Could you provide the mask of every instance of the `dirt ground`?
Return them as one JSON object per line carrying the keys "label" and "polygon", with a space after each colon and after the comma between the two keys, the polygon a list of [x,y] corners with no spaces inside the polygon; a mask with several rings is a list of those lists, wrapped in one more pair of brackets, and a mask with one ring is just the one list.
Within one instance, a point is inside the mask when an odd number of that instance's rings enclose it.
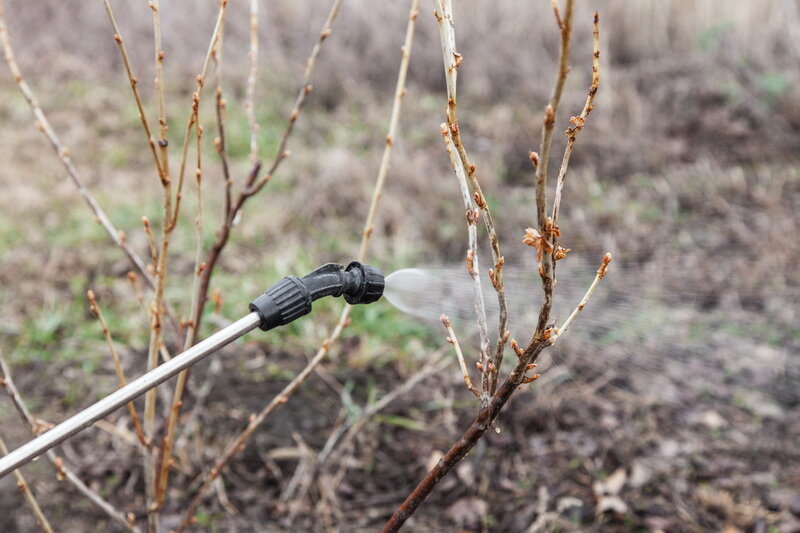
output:
{"label": "dirt ground", "polygon": [[[577,302],[603,251],[614,252],[611,271],[572,333],[542,362],[542,379],[516,393],[493,432],[442,483],[408,523],[407,531],[703,531],[800,532],[800,211],[798,52],[776,11],[784,2],[725,15],[672,2],[643,2],[635,9],[611,1],[603,15],[604,72],[594,112],[576,147],[565,192],[562,239],[575,250],[561,271],[557,315],[563,318]],[[352,324],[308,382],[261,426],[198,509],[196,531],[376,531],[477,413],[440,325],[407,316],[382,302],[355,311]],[[116,378],[99,326],[87,310],[86,290],[98,293],[129,377],[144,371],[148,336],[146,320],[126,277],[130,265],[97,228],[4,70],[0,82],[0,347],[31,410],[42,420],[57,422],[116,388]],[[245,313],[250,299],[284,274],[299,274],[327,260],[346,262],[355,255],[383,145],[406,7],[381,7],[393,29],[377,33],[358,2],[344,11],[320,58],[314,89],[291,142],[292,156],[257,202],[247,208],[212,283],[224,298],[220,309],[206,314],[205,335]],[[54,1],[27,13],[17,0],[8,12],[24,71],[91,188],[136,249],[147,254],[139,217],[159,218],[159,191],[114,50],[96,36],[104,20],[79,9],[87,41],[71,44],[62,19],[74,12]],[[535,218],[529,151],[537,148],[543,106],[552,82],[556,40],[548,4],[510,16],[514,3],[504,2],[484,21],[478,8],[464,8],[462,128],[495,216],[508,268],[532,273],[534,259],[520,239]],[[460,265],[467,244],[459,193],[438,136],[445,94],[435,27],[428,5],[421,12],[404,112],[370,257],[387,273],[410,265]],[[165,530],[175,527],[199,483],[228,441],[300,371],[328,334],[340,311],[339,302],[321,302],[312,315],[281,331],[251,334],[192,370],[164,520]],[[145,522],[141,457],[125,411],[62,444],[59,453],[83,480],[121,510]],[[276,148],[305,56],[324,15],[308,3],[277,2],[265,48],[259,112],[265,158]],[[61,480],[43,459],[23,470],[57,531],[116,531],[119,527]],[[229,123],[232,169],[238,185],[249,168],[243,94],[242,53],[230,62]],[[187,215],[175,240],[167,299],[185,314],[193,265],[193,224]],[[557,130],[582,106],[589,73],[589,25],[577,26],[572,72]],[[11,477],[0,481],[0,530],[36,531],[35,523]],[[206,196],[209,241],[223,201],[211,134],[205,141],[209,183]],[[174,133],[182,130],[192,78],[178,65],[168,93]],[[7,398],[0,394],[0,433],[12,449],[30,437]],[[529,46],[539,63],[519,59],[486,25]],[[245,36],[246,8],[232,13],[229,49],[236,51]],[[188,18],[172,38],[180,58],[193,38]],[[456,323],[457,333],[473,358],[470,324]],[[120,6],[132,34],[147,25]],[[145,66],[151,44],[143,40],[132,55]],[[530,286],[508,286],[509,293],[525,303]],[[749,48],[753,30],[747,16],[758,23],[764,38]],[[35,38],[34,21],[61,30]],[[160,409],[167,410],[173,381],[162,392]],[[531,331],[521,325],[511,335],[526,341]],[[213,109],[206,104],[203,120],[211,131]]]}

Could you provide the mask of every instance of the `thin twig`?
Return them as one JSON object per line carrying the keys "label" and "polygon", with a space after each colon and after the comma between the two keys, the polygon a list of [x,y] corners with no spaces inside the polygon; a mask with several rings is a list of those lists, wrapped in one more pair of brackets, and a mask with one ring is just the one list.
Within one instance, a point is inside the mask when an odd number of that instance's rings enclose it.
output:
{"label": "thin twig", "polygon": [[317,40],[307,61],[302,84],[297,96],[279,145],[272,165],[254,186],[250,182],[245,192],[249,197],[257,193],[271,178],[280,163],[285,157],[287,143],[307,97],[314,88],[310,85],[311,75],[323,43],[331,33],[331,27],[338,14],[342,0],[335,0],[330,10]]}
{"label": "thin twig", "polygon": [[152,227],[147,216],[142,216],[141,220],[147,240],[150,253],[151,260],[154,270],[157,263],[158,253],[158,249],[157,245],[152,229]]}
{"label": "thin twig", "polygon": [[[594,281],[578,307],[559,330],[548,326],[550,318],[554,280],[552,269],[547,270],[546,264],[551,264],[562,254],[554,245],[559,230],[553,219],[545,216],[546,190],[537,179],[536,198],[540,230],[528,229],[523,242],[537,248],[537,257],[545,298],[539,310],[539,321],[531,341],[525,351],[519,348],[515,340],[511,344],[518,357],[518,362],[487,405],[483,407],[470,426],[407,497],[384,526],[383,533],[396,532],[428,496],[440,480],[452,470],[479,441],[497,417],[512,395],[521,385],[536,380],[538,375],[526,376],[527,372],[536,366],[535,361],[543,350],[552,345],[569,326],[585,305],[604,275],[611,258],[610,254],[606,255]],[[551,102],[547,110],[543,131],[542,154],[547,155],[549,151],[548,127],[551,131],[555,113],[568,69],[567,65],[572,7],[572,0],[567,0],[567,13],[563,19],[556,3],[553,4],[562,38],[559,66],[559,75]],[[592,96],[596,89],[595,81],[599,73],[593,71],[593,89],[589,89]],[[541,165],[536,154],[532,153],[531,159],[535,166]],[[595,43],[597,43],[597,17],[595,17]],[[449,0],[437,0],[439,7],[443,6]],[[582,127],[583,122],[576,120],[573,125]],[[537,178],[541,169],[537,166]],[[595,49],[595,58],[600,55]]]}
{"label": "thin twig", "polygon": [[[17,481],[17,486],[23,494],[26,501],[36,519],[37,524],[45,533],[52,533],[53,530],[37,501],[35,496],[19,469],[13,471],[13,475]],[[6,456],[9,452],[4,440],[0,436],[0,452]]]}
{"label": "thin twig", "polygon": [[[120,357],[115,346],[108,326],[99,304],[96,299],[93,291],[89,290],[86,294],[90,304],[90,310],[97,318],[110,351],[120,387],[125,386],[127,381],[121,362]],[[142,445],[149,448],[150,444],[146,438],[143,432],[134,402],[130,401],[127,405],[135,433]]]}
{"label": "thin twig", "polygon": [[[173,394],[173,399],[161,448],[162,453],[160,470],[158,476],[157,498],[159,507],[163,505],[167,489],[170,469],[172,461],[172,453],[175,442],[175,433],[182,403],[182,399],[188,379],[188,371],[182,371],[178,376]],[[203,244],[203,219],[204,215],[202,195],[202,151],[201,146],[203,127],[199,122],[198,110],[196,106],[194,110],[196,125],[196,168],[195,172],[198,213],[195,220],[196,238],[194,274],[190,316],[193,314],[198,304],[197,289],[203,268],[202,260]],[[188,342],[193,336],[196,325],[190,321],[187,325],[187,332],[183,349],[187,350],[190,346]]]}
{"label": "thin twig", "polygon": [[474,386],[471,381],[461,348],[452,326],[450,319],[446,315],[442,314],[440,320],[446,329],[448,334],[447,341],[452,344],[456,353],[457,359],[462,372],[464,381],[467,389],[480,398],[480,393]]}
{"label": "thin twig", "polygon": [[552,5],[560,35],[560,42],[557,73],[556,78],[549,101],[545,109],[545,115],[542,126],[540,147],[535,159],[537,220],[540,230],[544,229],[547,198],[546,188],[553,131],[556,117],[564,86],[570,69],[569,64],[574,0],[566,0],[564,15],[560,14],[558,0],[552,0]]}
{"label": "thin twig", "polygon": [[226,102],[223,96],[222,81],[223,53],[223,32],[221,29],[217,44],[212,55],[215,62],[216,80],[215,102],[218,136],[215,140],[215,146],[221,162],[222,168],[225,201],[224,206],[224,219],[227,220],[230,216],[230,212],[232,208],[232,187],[233,183],[230,173],[227,152],[227,148],[225,132],[226,110]]}
{"label": "thin twig", "polygon": [[68,148],[63,144],[51,126],[38,101],[28,85],[23,78],[16,60],[6,26],[4,1],[0,1],[0,38],[4,51],[5,61],[9,66],[17,86],[24,97],[36,120],[36,127],[45,134],[65,169],[70,179],[79,192],[97,220],[116,245],[120,248],[150,287],[154,287],[154,281],[148,273],[144,262],[140,257],[127,243],[123,232],[117,230],[106,214],[99,205],[90,191],[86,188],[78,171],[70,157]]}
{"label": "thin twig", "polygon": [[[351,306],[346,304],[332,332],[303,370],[257,415],[252,415],[247,427],[229,444],[204,479],[186,510],[183,519],[176,532],[180,532],[193,523],[194,515],[206,492],[212,485],[223,469],[237,453],[243,450],[251,435],[275,409],[286,402],[291,394],[306,380],[327,355],[331,346],[340,336],[345,327],[349,326]],[[403,54],[398,73],[398,79],[405,80],[409,62],[407,57],[410,53],[418,8],[418,0],[412,0],[409,15]],[[338,11],[341,0],[335,0],[318,41],[307,64],[306,82],[309,78],[319,46],[330,33],[330,26]],[[379,170],[369,212],[374,217],[385,181],[385,170]],[[364,262],[372,232],[364,230],[358,260]],[[396,91],[392,112],[393,117],[398,116],[405,88]],[[234,207],[234,216],[241,207],[241,203],[247,198],[245,189],[240,195]],[[293,110],[292,118],[284,136],[284,141],[288,138],[296,114]],[[295,109],[298,115],[302,100],[304,91],[301,89]],[[281,161],[281,148],[273,167]],[[368,216],[365,228],[369,228],[372,223]],[[391,148],[388,142],[384,153]],[[390,132],[394,121],[390,118]],[[252,174],[250,184],[255,180]]]}
{"label": "thin twig", "polygon": [[[134,99],[136,103],[141,123],[146,136],[146,139],[151,151],[159,178],[162,184],[167,179],[166,174],[166,169],[159,156],[157,149],[157,144],[153,136],[151,127],[144,108],[138,87],[138,78],[134,75],[125,43],[115,17],[111,6],[109,0],[103,0],[105,9],[114,31],[113,37],[117,44],[122,58],[124,67],[129,81]],[[159,72],[157,69],[156,81],[157,87],[159,84]],[[154,7],[154,18],[158,12]],[[160,33],[156,38],[160,40]]]}
{"label": "thin twig", "polygon": [[[130,531],[139,532],[138,528],[134,526],[134,518],[132,514],[126,516],[89,487],[69,468],[65,464],[63,460],[52,449],[44,453],[56,469],[58,479],[65,479],[85,497],[96,506],[114,520]],[[3,373],[0,377],[0,384],[5,388],[6,392],[15,408],[33,436],[37,436],[49,427],[36,419],[29,411],[13,380],[9,365],[0,352],[0,369]]]}
{"label": "thin twig", "polygon": [[245,108],[247,113],[250,136],[250,152],[249,157],[252,164],[254,164],[259,160],[258,149],[258,135],[260,128],[256,119],[255,106],[255,91],[258,69],[259,45],[258,33],[259,27],[259,0],[250,0],[250,49],[248,54],[250,66],[247,83]]}
{"label": "thin twig", "polygon": [[[161,246],[158,256],[159,260],[156,269],[156,285],[155,298],[151,307],[152,314],[150,343],[148,354],[148,372],[158,365],[158,352],[161,342],[160,314],[163,303],[170,235],[176,226],[179,214],[190,136],[193,126],[197,127],[197,118],[202,93],[209,64],[224,24],[227,0],[220,0],[218,13],[201,72],[197,77],[197,88],[192,97],[192,110],[185,129],[174,211],[171,207],[172,195],[170,181],[164,185],[164,211]],[[145,487],[149,527],[158,531],[158,511],[163,503],[166,486],[159,478],[159,473],[164,472],[168,475],[170,458],[167,449],[171,452],[171,441],[166,433],[159,454],[151,454],[145,458]],[[149,440],[154,438],[155,422],[156,390],[154,387],[145,394],[144,430]],[[173,402],[170,409],[170,420],[167,425],[167,433],[171,425],[173,429],[179,413],[188,371],[184,370],[179,375]],[[166,463],[160,470],[157,465],[159,457],[162,465]],[[176,394],[179,387],[181,394]]]}
{"label": "thin twig", "polygon": [[[493,262],[493,268],[489,269],[490,281],[497,294],[499,310],[498,338],[494,355],[488,363],[482,363],[483,366],[490,366],[494,371],[489,371],[487,394],[492,395],[495,390],[498,376],[497,371],[502,363],[505,345],[508,339],[507,325],[509,320],[503,280],[503,266],[505,261],[500,251],[500,246],[493,218],[487,203],[477,176],[477,167],[471,162],[461,137],[460,127],[457,116],[457,71],[464,57],[456,50],[454,22],[451,0],[435,0],[436,7],[434,14],[439,26],[444,62],[448,101],[446,112],[447,124],[461,165],[474,193],[473,198],[481,212],[490,242]],[[486,353],[489,353],[487,340]]]}
{"label": "thin twig", "polygon": [[468,236],[468,248],[466,256],[466,262],[467,270],[472,280],[475,300],[475,309],[477,317],[479,330],[479,360],[478,367],[481,373],[481,401],[482,407],[486,405],[490,396],[490,388],[491,374],[497,371],[490,359],[487,322],[485,306],[479,273],[477,233],[477,220],[480,212],[474,206],[465,174],[454,145],[451,130],[444,122],[441,126],[441,131],[451,161],[451,165],[459,183],[465,208]]}
{"label": "thin twig", "polygon": [[[409,14],[409,20],[406,31],[404,43],[401,49],[402,57],[395,88],[394,99],[390,117],[388,130],[385,140],[385,145],[368,214],[364,226],[363,233],[370,236],[374,230],[374,221],[390,165],[403,98],[406,93],[406,80],[415,28],[415,23],[418,16],[418,8],[419,0],[412,0],[412,4]],[[366,257],[367,249],[370,239],[362,239],[358,257]]]}
{"label": "thin twig", "polygon": [[606,253],[593,281],[578,305],[564,322],[550,338],[550,345],[555,344],[558,339],[566,333],[572,323],[578,315],[584,308],[595,291],[600,281],[604,278],[607,273],[608,266],[612,259],[611,253]]}
{"label": "thin twig", "polygon": [[[243,207],[247,200],[259,192],[274,174],[284,160],[288,158],[290,153],[286,148],[294,127],[308,95],[313,90],[310,81],[314,66],[322,44],[331,33],[331,27],[338,13],[342,0],[334,0],[319,36],[306,63],[306,67],[303,80],[274,159],[266,174],[259,179],[262,166],[260,161],[255,161],[242,189],[233,202],[228,216],[224,218],[216,232],[216,238],[205,260],[205,266],[198,290],[199,294],[197,308],[191,320],[198,325],[207,301],[211,279],[218,260],[228,241],[234,225],[238,218]],[[189,344],[195,343],[198,332],[196,328]]]}
{"label": "thin twig", "polygon": [[592,110],[595,96],[599,87],[599,60],[600,56],[599,41],[599,14],[595,12],[594,19],[592,69],[592,80],[585,104],[579,116],[570,118],[571,126],[566,130],[567,142],[558,176],[552,213],[553,223],[557,228],[563,187],[570,159],[578,134],[585,126],[587,117]]}
{"label": "thin twig", "polygon": [[[549,102],[545,109],[545,114],[542,127],[542,137],[538,156],[535,152],[530,154],[536,176],[536,202],[538,227],[545,243],[552,243],[558,228],[546,215],[548,168],[554,125],[564,86],[570,69],[569,63],[574,0],[568,0],[562,17],[557,0],[553,0],[552,5],[560,35],[558,66],[556,78]],[[555,285],[554,272],[554,260],[551,252],[541,256],[539,271],[543,286],[544,299],[540,310],[536,328],[533,337],[541,339],[545,336],[553,304],[553,289]]]}
{"label": "thin twig", "polygon": [[177,223],[177,218],[179,214],[188,152],[189,141],[192,127],[196,125],[195,114],[201,98],[210,62],[218,41],[223,30],[226,10],[228,0],[219,0],[219,10],[200,74],[196,77],[197,87],[196,91],[192,94],[192,112],[189,117],[184,132],[183,146],[179,168],[178,184],[176,190],[175,210],[171,225],[173,228]]}
{"label": "thin twig", "polygon": [[169,180],[169,155],[167,135],[168,127],[166,112],[164,79],[163,66],[165,55],[162,45],[162,39],[160,9],[159,0],[150,0],[149,5],[153,13],[154,45],[155,84],[158,103],[158,120],[160,128],[160,133],[158,144],[160,151],[160,160],[163,171],[167,180]]}

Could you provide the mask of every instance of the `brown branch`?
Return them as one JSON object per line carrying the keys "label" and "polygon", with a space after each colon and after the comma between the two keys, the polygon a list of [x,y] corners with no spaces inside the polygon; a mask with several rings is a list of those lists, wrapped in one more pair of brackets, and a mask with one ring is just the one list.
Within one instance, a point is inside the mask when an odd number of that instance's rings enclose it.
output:
{"label": "brown branch", "polygon": [[545,109],[545,115],[542,126],[539,153],[535,156],[537,218],[540,231],[544,229],[546,214],[546,188],[552,136],[557,113],[563,90],[570,69],[569,64],[574,0],[567,0],[564,15],[560,14],[558,0],[553,0],[552,5],[560,35],[560,42],[557,75],[549,101]]}
{"label": "brown branch", "polygon": [[153,13],[154,45],[155,84],[158,103],[158,120],[160,128],[160,133],[158,144],[160,151],[160,160],[166,179],[169,180],[169,155],[167,134],[168,126],[166,112],[164,80],[163,66],[165,55],[162,45],[162,38],[159,0],[150,0],[149,5]]}
{"label": "brown branch", "polygon": [[[205,494],[225,467],[236,454],[243,450],[252,434],[274,410],[286,402],[290,397],[326,357],[332,345],[340,336],[345,327],[349,326],[351,306],[346,304],[332,332],[303,370],[257,415],[252,415],[247,427],[228,445],[204,479],[186,510],[183,519],[176,532],[180,532],[193,523],[195,513]],[[387,142],[376,180],[375,189],[365,223],[358,260],[365,261],[369,241],[372,235],[371,227],[381,196],[389,163],[395,130],[405,89],[398,84],[392,110],[387,138],[391,138],[392,142]],[[405,82],[412,45],[419,0],[412,0],[409,15],[401,62],[398,73],[398,80]],[[307,81],[321,42],[330,34],[330,26],[342,0],[335,0],[322,32],[307,65],[306,76]],[[233,212],[234,217],[249,193],[246,188],[238,197]],[[257,165],[247,182],[254,183],[258,171]],[[288,137],[293,123],[291,119],[284,136],[284,142]],[[226,241],[231,224],[227,224],[223,229]],[[281,161],[282,148],[280,148],[274,166]],[[215,262],[221,248],[214,254],[216,243],[211,256]],[[304,91],[301,89],[298,101]],[[297,103],[295,109],[299,113]],[[292,116],[296,118],[294,110]]]}
{"label": "brown branch", "polygon": [[480,398],[481,396],[480,392],[475,388],[471,381],[461,348],[452,326],[450,319],[446,315],[442,314],[440,320],[446,329],[448,334],[447,341],[453,345],[466,387],[471,392],[475,395]]}
{"label": "brown branch", "polygon": [[493,219],[477,176],[477,166],[471,163],[462,139],[457,114],[457,71],[464,57],[456,50],[454,24],[451,0],[436,0],[434,15],[438,23],[443,54],[448,100],[446,111],[447,125],[461,165],[474,193],[473,198],[481,212],[490,242],[494,267],[489,270],[490,280],[497,294],[499,311],[498,338],[494,355],[490,361],[489,356],[488,338],[484,349],[487,355],[487,361],[481,364],[487,369],[491,366],[495,371],[490,372],[486,390],[488,395],[494,394],[497,382],[497,371],[502,363],[505,345],[508,338],[507,326],[508,322],[508,313],[502,271],[505,260],[500,251],[500,246]]}
{"label": "brown branch", "polygon": [[579,116],[570,118],[570,126],[566,131],[567,143],[558,176],[552,214],[553,225],[558,228],[558,222],[563,186],[572,152],[578,135],[585,126],[587,117],[593,108],[594,99],[599,87],[599,60],[600,56],[599,41],[599,13],[594,13],[593,41],[592,70],[592,80],[585,104]]}
{"label": "brown branch", "polygon": [[[89,487],[66,465],[61,457],[57,456],[53,449],[47,451],[45,455],[54,466],[59,480],[65,480],[69,483],[91,502],[111,518],[123,526],[127,530],[136,532],[140,531],[134,525],[134,518],[132,514],[126,516]],[[7,394],[22,420],[28,427],[33,436],[37,436],[50,427],[38,421],[29,411],[14,382],[9,365],[0,352],[0,383],[5,389]]]}
{"label": "brown branch", "polygon": [[389,170],[403,98],[406,93],[406,81],[417,17],[419,0],[413,0],[409,14],[404,43],[401,49],[402,55],[395,88],[394,97],[384,149],[376,180],[371,203],[364,225],[362,236],[362,240],[358,255],[361,261],[366,257],[370,237],[374,230],[374,222],[387,175]]}
{"label": "brown branch", "polygon": [[290,114],[286,128],[282,136],[273,164],[255,185],[249,183],[247,189],[242,193],[251,196],[257,193],[271,178],[281,161],[286,158],[286,147],[293,130],[294,125],[304,105],[307,96],[312,92],[313,88],[310,84],[311,75],[323,43],[331,33],[331,27],[338,14],[342,0],[335,0],[329,12],[318,38],[306,63],[303,82],[296,98],[294,106]]}
{"label": "brown branch", "polygon": [[[43,512],[36,499],[30,487],[21,473],[19,469],[13,471],[13,475],[17,481],[17,485],[34,515],[38,526],[46,533],[52,533],[53,529]],[[0,436],[0,452],[6,456],[9,452],[4,440]]]}
{"label": "brown branch", "polygon": [[517,364],[499,389],[495,396],[491,398],[489,405],[482,409],[467,430],[445,454],[408,496],[385,525],[381,532],[386,533],[397,531],[427,497],[441,479],[455,467],[478,442],[500,413],[514,392],[523,384],[535,381],[540,375],[526,376],[527,371],[535,367],[535,361],[544,349],[554,344],[560,336],[566,332],[571,323],[588,302],[600,281],[606,274],[611,258],[611,254],[606,254],[598,270],[595,278],[578,306],[562,327],[560,332],[542,340],[534,340],[524,352],[520,353]]}
{"label": "brown branch", "polygon": [[256,119],[255,108],[255,89],[258,70],[259,42],[258,36],[259,20],[259,0],[250,0],[250,44],[249,57],[250,67],[248,75],[245,106],[247,115],[250,134],[250,161],[254,164],[259,160],[258,151],[258,134],[260,129]]}
{"label": "brown branch", "polygon": [[[495,420],[514,392],[523,384],[535,381],[540,375],[526,376],[527,372],[536,366],[535,361],[544,349],[554,344],[566,331],[589,300],[601,279],[605,276],[611,256],[606,254],[593,282],[577,307],[559,330],[548,326],[554,286],[554,276],[547,266],[566,254],[555,246],[559,231],[553,219],[544,215],[546,200],[544,183],[546,183],[546,167],[542,170],[543,161],[538,161],[537,154],[531,154],[531,160],[537,168],[536,200],[540,226],[540,230],[528,229],[523,242],[536,248],[545,297],[539,311],[539,321],[531,341],[525,351],[521,350],[515,341],[510,342],[518,358],[517,364],[491,399],[481,410],[470,426],[407,497],[394,513],[383,528],[383,533],[398,531],[405,522],[428,496],[440,480],[452,470],[480,440],[488,428],[492,427]],[[563,19],[556,4],[553,4],[562,38],[558,77],[553,97],[546,113],[542,145],[543,160],[548,156],[553,121],[568,70],[567,63],[572,12],[572,0],[567,0],[567,11]],[[595,14],[594,39],[593,81],[586,113],[591,112],[592,100],[597,89],[598,71],[598,39],[597,16]],[[585,114],[572,120],[575,130],[571,135],[576,136],[585,123]],[[449,5],[449,0],[438,0],[439,8]],[[540,172],[544,172],[544,182],[539,182]],[[442,14],[437,12],[437,18],[442,25]]]}
{"label": "brown branch", "polygon": [[[549,102],[545,109],[539,154],[531,153],[531,158],[536,175],[536,202],[538,227],[541,234],[547,242],[553,242],[552,233],[558,229],[546,215],[548,169],[553,131],[557,113],[563,90],[570,69],[569,63],[574,0],[567,0],[563,17],[560,12],[557,0],[553,0],[553,9],[560,34],[560,42],[557,74]],[[544,297],[533,337],[541,339],[547,330],[553,303],[554,273],[554,263],[552,255],[548,253],[543,255],[539,268],[539,273],[542,280]]]}
{"label": "brown branch", "polygon": [[[148,372],[158,365],[158,353],[161,342],[160,313],[162,309],[170,236],[177,224],[182,196],[190,135],[193,127],[198,127],[198,111],[209,64],[223,31],[227,0],[220,0],[218,13],[201,72],[196,78],[197,88],[192,97],[192,109],[185,128],[174,211],[171,206],[172,198],[171,186],[168,178],[164,183],[164,211],[161,246],[156,267],[156,293],[152,308],[153,314],[148,359]],[[179,374],[173,403],[170,409],[170,417],[160,453],[162,468],[157,467],[157,459],[153,453],[145,457],[145,483],[149,528],[154,531],[159,529],[157,513],[163,503],[169,469],[170,454],[172,449],[169,428],[173,431],[178,416],[188,374],[186,370]],[[156,392],[155,388],[148,391],[145,396],[144,424],[146,436],[150,439],[154,438]],[[159,474],[163,474],[165,479],[161,480]]]}
{"label": "brown branch", "polygon": [[600,282],[605,277],[609,265],[612,260],[612,254],[606,253],[593,281],[578,305],[572,312],[562,325],[558,328],[550,340],[550,345],[555,344],[559,338],[565,334],[574,320],[575,320],[580,312],[584,309]]}
{"label": "brown branch", "polygon": [[[128,383],[122,366],[120,357],[115,346],[107,323],[98,302],[97,302],[93,291],[89,290],[86,294],[90,304],[90,310],[97,318],[102,330],[102,332],[110,351],[120,387],[124,386]],[[148,448],[150,447],[150,443],[144,435],[134,402],[130,401],[127,405],[135,433],[142,445]]]}
{"label": "brown branch", "polygon": [[[188,379],[188,370],[179,373],[173,393],[173,399],[161,448],[160,466],[157,485],[157,503],[160,508],[164,503],[172,461],[172,454],[175,441],[175,434],[182,404],[182,400]],[[202,196],[202,151],[201,146],[203,127],[199,122],[198,107],[194,106],[194,119],[196,123],[196,168],[195,172],[198,214],[195,221],[196,235],[195,262],[190,315],[194,312],[198,305],[197,290],[204,266],[201,262],[203,247],[203,218],[204,214]],[[187,325],[186,337],[183,349],[187,350],[190,346],[189,341],[192,337],[197,326],[190,321]]]}
{"label": "brown branch", "polygon": [[218,14],[200,74],[196,77],[197,87],[196,91],[192,94],[192,111],[187,121],[187,124],[184,130],[183,146],[179,168],[178,184],[176,190],[175,211],[170,225],[172,229],[177,224],[177,220],[179,213],[186,168],[190,135],[191,135],[192,127],[197,125],[196,115],[199,108],[200,101],[204,87],[209,65],[223,30],[226,10],[228,0],[219,0],[219,9]]}
{"label": "brown branch", "polygon": [[4,51],[5,61],[9,66],[17,86],[24,97],[36,120],[36,127],[44,133],[65,169],[68,176],[92,212],[95,218],[114,242],[123,252],[134,267],[142,276],[150,287],[154,287],[154,281],[148,273],[144,262],[134,250],[125,242],[124,233],[116,229],[106,214],[99,205],[92,194],[85,186],[82,179],[69,154],[69,149],[64,145],[56,134],[30,88],[23,78],[16,60],[6,26],[4,2],[0,1],[0,38]]}
{"label": "brown branch", "polygon": [[468,236],[468,248],[466,258],[466,267],[472,281],[475,300],[475,311],[477,316],[479,332],[479,358],[478,367],[481,373],[481,405],[485,406],[490,396],[492,374],[496,373],[497,368],[490,368],[489,341],[485,305],[479,272],[478,257],[477,220],[479,216],[479,211],[475,209],[463,167],[460,162],[454,146],[454,142],[451,130],[444,122],[441,126],[441,131],[453,170],[459,183],[465,208]]}
{"label": "brown branch", "polygon": [[420,482],[393,514],[382,529],[382,533],[397,532],[433,490],[439,481],[453,469],[479,441],[487,430],[492,424],[515,390],[522,384],[528,364],[533,362],[545,347],[545,342],[541,341],[530,345],[515,367],[493,397],[489,401],[487,406],[482,408],[470,426]]}
{"label": "brown branch", "polygon": [[[258,193],[274,174],[284,160],[288,158],[290,154],[286,148],[288,141],[308,95],[312,89],[310,82],[314,66],[322,44],[331,33],[331,26],[338,13],[342,0],[334,0],[317,41],[307,61],[303,80],[274,159],[266,174],[259,179],[262,166],[260,161],[255,162],[245,182],[245,187],[236,197],[229,212],[229,216],[225,217],[216,233],[216,238],[205,260],[205,266],[198,290],[199,294],[197,308],[191,319],[195,324],[199,324],[207,301],[211,278],[220,255],[227,245],[234,223],[238,218],[241,210],[248,199]],[[189,344],[193,345],[196,340],[198,331],[196,328]]]}
{"label": "brown branch", "polygon": [[[119,48],[123,63],[136,105],[138,110],[139,116],[146,138],[149,147],[151,151],[159,178],[163,186],[168,179],[167,175],[168,169],[160,157],[157,151],[157,144],[152,134],[152,131],[141,98],[138,87],[138,78],[134,75],[125,43],[112,10],[109,0],[103,0],[105,9],[114,31],[113,37]],[[157,68],[156,82],[157,86],[160,84],[159,80],[160,72]],[[153,8],[155,18],[158,12],[157,8]],[[160,41],[160,32],[156,38]]]}
{"label": "brown branch", "polygon": [[223,96],[222,83],[222,51],[223,53],[222,40],[223,35],[221,31],[218,42],[213,54],[216,67],[216,79],[215,104],[218,132],[218,136],[215,140],[215,146],[221,162],[223,174],[225,196],[224,213],[224,220],[229,219],[232,206],[232,188],[233,182],[231,178],[228,161],[226,139],[225,134],[226,102]]}

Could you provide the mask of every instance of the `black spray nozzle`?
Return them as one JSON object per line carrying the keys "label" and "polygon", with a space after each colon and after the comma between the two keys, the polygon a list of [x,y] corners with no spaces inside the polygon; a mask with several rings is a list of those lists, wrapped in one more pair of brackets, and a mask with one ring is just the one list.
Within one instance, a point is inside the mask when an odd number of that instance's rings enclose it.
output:
{"label": "black spray nozzle", "polygon": [[250,310],[258,313],[261,319],[260,328],[265,331],[275,327],[287,324],[310,312],[312,308],[312,302],[325,296],[343,296],[349,304],[367,304],[377,301],[382,296],[384,288],[384,276],[379,270],[373,267],[355,261],[346,266],[334,263],[327,263],[302,278],[288,276],[268,289],[250,304]]}

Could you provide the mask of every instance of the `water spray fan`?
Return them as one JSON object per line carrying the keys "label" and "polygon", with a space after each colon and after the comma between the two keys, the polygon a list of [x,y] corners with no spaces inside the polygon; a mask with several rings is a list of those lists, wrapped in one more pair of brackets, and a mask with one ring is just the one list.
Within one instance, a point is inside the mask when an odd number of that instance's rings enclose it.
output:
{"label": "water spray fan", "polygon": [[250,304],[250,313],[109,395],[0,459],[0,478],[29,462],[56,445],[170,378],[181,371],[193,365],[257,327],[265,331],[288,324],[312,311],[312,302],[326,296],[343,297],[350,304],[370,304],[380,299],[384,290],[384,275],[376,268],[353,261],[347,267],[334,263],[327,263],[302,278],[288,276],[272,286]]}

